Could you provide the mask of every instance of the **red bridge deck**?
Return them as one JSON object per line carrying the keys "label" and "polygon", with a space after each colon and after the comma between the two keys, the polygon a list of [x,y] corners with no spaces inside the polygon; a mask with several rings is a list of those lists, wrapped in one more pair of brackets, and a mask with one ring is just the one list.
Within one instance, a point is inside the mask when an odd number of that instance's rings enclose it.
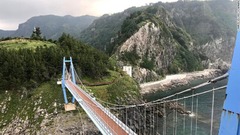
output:
{"label": "red bridge deck", "polygon": [[126,135],[129,133],[126,131],[115,121],[107,114],[105,113],[101,107],[100,108],[98,104],[96,104],[96,101],[92,101],[95,99],[93,99],[89,96],[86,95],[86,93],[84,93],[82,89],[77,86],[70,81],[68,80],[66,80],[66,84],[68,87],[68,88],[72,90],[76,93],[77,93],[80,98],[86,103],[90,110],[91,108],[92,112],[94,112],[96,116],[98,116],[101,121],[104,122],[106,127],[108,127],[109,131],[110,129],[112,133],[116,135]]}

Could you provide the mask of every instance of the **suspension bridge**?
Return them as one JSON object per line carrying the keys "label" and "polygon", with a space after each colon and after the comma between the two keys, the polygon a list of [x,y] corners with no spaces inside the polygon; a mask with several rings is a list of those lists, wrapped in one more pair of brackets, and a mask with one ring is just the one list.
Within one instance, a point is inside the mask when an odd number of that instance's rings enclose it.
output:
{"label": "suspension bridge", "polygon": [[[121,105],[109,103],[92,96],[86,91],[88,91],[79,78],[73,66],[72,57],[68,61],[64,56],[63,61],[63,70],[61,84],[64,97],[65,107],[67,111],[76,109],[75,102],[76,100],[103,135],[184,135],[240,135],[240,116],[240,95],[238,91],[240,90],[240,43],[239,20],[239,1],[238,3],[238,22],[237,28],[238,28],[232,62],[230,70],[225,74],[216,78],[206,81],[195,86],[169,94],[157,100],[130,105]],[[69,103],[67,98],[66,89],[72,94],[72,101]],[[77,80],[80,84],[76,84]]]}
{"label": "suspension bridge", "polygon": [[[126,134],[133,135],[139,134],[146,135],[158,135],[188,135],[208,134],[213,135],[219,133],[219,135],[234,135],[238,133],[238,128],[235,127],[237,132],[232,134],[234,130],[230,129],[233,120],[237,121],[239,117],[234,117],[235,113],[238,116],[238,112],[234,112],[237,107],[233,107],[238,99],[237,88],[238,86],[232,84],[237,82],[236,76],[239,75],[235,72],[240,70],[240,65],[233,65],[229,72],[219,77],[207,81],[195,86],[174,93],[153,101],[131,105],[119,105],[106,102],[92,96],[88,93],[86,88],[82,83],[75,71],[72,61],[71,56],[69,60],[63,59],[63,64],[62,87],[66,110],[75,110],[75,102],[76,100],[103,135],[122,135]],[[66,89],[66,87],[73,96],[71,103],[68,102]],[[222,108],[226,87],[228,96],[227,96],[223,109]],[[209,112],[205,114],[198,108],[201,106],[207,106],[204,111]],[[221,81],[225,81],[228,77],[228,85],[222,85]],[[232,108],[227,108],[227,101],[231,103]],[[220,105],[216,106],[216,102],[220,96]],[[228,100],[230,96],[235,96],[232,102]],[[221,125],[219,129],[220,115],[222,113],[221,121]],[[233,57],[233,62],[240,60]],[[238,56],[240,52],[235,51],[234,57],[236,53]],[[236,48],[240,51],[240,47],[236,46]],[[68,72],[67,65],[70,67]],[[77,85],[76,82],[80,82],[81,83]],[[204,125],[204,128],[199,127]],[[234,68],[234,71],[230,71]],[[219,104],[218,100],[217,104]]]}

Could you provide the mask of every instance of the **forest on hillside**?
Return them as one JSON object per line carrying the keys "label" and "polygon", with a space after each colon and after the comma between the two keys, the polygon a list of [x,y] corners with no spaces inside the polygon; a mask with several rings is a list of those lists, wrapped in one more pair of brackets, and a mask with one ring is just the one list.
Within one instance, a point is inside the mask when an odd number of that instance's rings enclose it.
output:
{"label": "forest on hillside", "polygon": [[[63,57],[73,57],[75,67],[77,72],[82,76],[86,76],[92,78],[100,78],[108,74],[108,69],[112,67],[109,62],[108,56],[101,52],[76,40],[68,34],[63,34],[56,42],[55,40],[56,45],[48,47],[44,46],[37,47],[36,49],[24,48],[17,49],[1,48],[0,46],[0,79],[1,81],[0,86],[0,90],[6,90],[29,89],[33,89],[37,87],[43,82],[62,77],[61,76],[62,68],[62,61]],[[1,40],[6,40],[5,38]]]}

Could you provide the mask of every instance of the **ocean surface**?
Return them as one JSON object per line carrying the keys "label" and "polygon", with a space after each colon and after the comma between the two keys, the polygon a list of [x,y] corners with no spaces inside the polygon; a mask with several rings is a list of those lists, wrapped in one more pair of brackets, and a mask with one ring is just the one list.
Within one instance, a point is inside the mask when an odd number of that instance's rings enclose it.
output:
{"label": "ocean surface", "polygon": [[[211,122],[212,98],[212,92],[192,98],[190,98],[183,100],[179,100],[181,101],[177,102],[183,106],[185,101],[185,109],[189,111],[193,110],[193,116],[185,115],[181,114],[171,110],[168,110],[167,114],[166,123],[166,134],[169,135],[212,135],[217,135],[220,123],[220,119],[222,111],[223,104],[225,97],[225,89],[222,90],[215,91],[213,120],[212,129],[211,128]],[[163,92],[161,91],[154,93],[144,95],[144,99],[148,101],[152,101],[172,94],[178,92],[205,82],[210,79],[203,80],[197,80],[193,81],[188,85],[168,90]],[[163,134],[163,127],[164,125],[163,118],[156,117],[155,121],[155,125],[152,130],[153,130],[151,134]],[[227,84],[227,79],[221,81],[199,89],[196,89],[195,92],[196,93],[219,87],[219,86],[223,86]],[[188,92],[177,97],[179,98],[185,96],[191,95],[193,92]]]}

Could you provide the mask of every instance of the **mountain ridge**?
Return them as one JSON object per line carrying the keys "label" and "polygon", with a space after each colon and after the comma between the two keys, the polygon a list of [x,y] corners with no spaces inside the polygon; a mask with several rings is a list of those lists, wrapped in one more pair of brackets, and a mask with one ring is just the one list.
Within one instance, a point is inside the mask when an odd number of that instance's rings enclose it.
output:
{"label": "mountain ridge", "polygon": [[[135,73],[141,75],[135,78],[137,80],[144,81],[151,81],[159,79],[159,75],[163,75],[171,73],[187,72],[186,68],[197,70],[200,68],[194,68],[194,64],[190,62],[195,60],[201,62],[202,68],[215,68],[223,70],[227,70],[231,61],[235,38],[236,15],[235,8],[236,3],[233,1],[228,1],[191,1],[185,2],[181,1],[169,3],[164,3],[160,2],[139,8],[135,8],[133,12],[124,17],[125,11],[117,14],[121,17],[117,17],[116,15],[108,16],[108,20],[113,20],[117,18],[126,18],[123,20],[119,20],[116,22],[112,21],[108,22],[103,16],[95,20],[94,23],[99,25],[90,25],[87,29],[82,32],[80,39],[89,44],[110,54],[117,54],[116,59],[122,61],[121,58],[125,59],[123,63],[120,62],[119,66],[124,66],[124,64],[136,66],[137,72]],[[162,68],[157,61],[153,61],[149,54],[153,53],[146,50],[156,50],[157,46],[149,48],[150,41],[145,40],[144,36],[135,37],[132,41],[128,43],[128,46],[135,46],[137,50],[125,51],[125,55],[121,54],[118,48],[124,44],[137,33],[146,22],[147,21],[154,23],[163,23],[164,25],[160,27],[152,27],[152,25],[147,25],[150,27],[146,27],[146,31],[157,28],[159,33],[151,36],[152,32],[144,34],[150,34],[148,38],[153,40],[160,41],[155,45],[166,44],[170,42],[166,40],[161,43],[163,39],[159,39],[160,33],[168,35],[162,36],[167,38],[167,36],[174,39],[177,44],[180,44],[181,48],[176,49],[171,49],[172,51],[179,50],[178,57],[169,57],[169,59],[163,55],[161,62],[165,61],[169,61],[168,64],[164,64],[164,68],[156,74],[156,69]],[[147,47],[140,48],[136,47],[143,41]],[[147,57],[143,59],[144,55],[140,55],[139,50],[146,52]],[[115,26],[114,32],[104,27],[110,26]],[[168,23],[160,17],[168,16],[167,20],[172,23]],[[176,51],[171,53],[165,53],[166,55],[173,54],[172,56],[176,56]],[[172,29],[171,25],[175,25],[176,29]],[[146,76],[140,76],[144,73]],[[133,75],[135,71],[133,68]],[[171,62],[173,62],[171,67]]]}
{"label": "mountain ridge", "polygon": [[42,34],[42,35],[48,39],[56,39],[61,36],[62,33],[67,33],[72,35],[73,36],[77,37],[77,35],[79,35],[81,31],[87,28],[97,17],[88,15],[80,16],[75,17],[70,15],[61,16],[53,15],[39,15],[41,16],[36,16],[32,17],[25,22],[20,24],[19,23],[18,29],[14,31],[10,31],[10,32],[2,30],[2,33],[0,30],[0,37],[30,37],[35,26],[36,27],[40,27]]}
{"label": "mountain ridge", "polygon": [[115,56],[120,66],[129,65],[133,66],[133,76],[137,81],[141,83],[146,81],[150,81],[157,80],[162,76],[169,74],[181,72],[192,71],[202,69],[199,58],[198,53],[193,50],[193,43],[192,39],[184,30],[177,26],[175,24],[168,14],[165,9],[161,7],[155,8],[150,7],[143,11],[137,12],[129,16],[123,23],[120,33],[116,39],[114,44],[119,44],[115,52]]}
{"label": "mountain ridge", "polygon": [[[178,62],[175,62],[176,67],[168,65],[173,61],[173,57],[170,59],[162,59],[162,61],[166,61],[171,60],[164,67],[163,71],[159,71],[158,75],[162,74],[171,73],[165,71],[173,71],[173,73],[187,71],[185,67],[187,65],[193,69],[193,65],[186,64],[185,60],[188,56],[184,53],[186,53],[201,61],[203,68],[219,68],[225,70],[229,67],[235,39],[235,29],[236,23],[234,20],[236,19],[236,15],[234,11],[235,1],[191,1],[185,2],[181,1],[169,3],[164,3],[160,2],[140,7],[132,7],[127,9],[122,12],[110,15],[106,14],[100,17],[87,22],[83,28],[75,27],[76,23],[71,24],[71,18],[76,18],[68,15],[63,17],[65,21],[58,25],[55,23],[48,22],[48,24],[44,26],[40,26],[43,34],[47,38],[51,38],[56,39],[60,33],[65,32],[71,34],[75,37],[88,44],[111,55],[116,54],[117,48],[127,41],[130,38],[148,21],[152,23],[162,23],[161,17],[168,16],[167,20],[172,23],[163,22],[165,23],[160,27],[152,27],[152,25],[147,25],[150,27],[160,29],[159,33],[166,34],[178,44],[180,44],[182,53],[178,57]],[[26,35],[30,35],[30,34],[35,26],[34,24],[42,23],[46,20],[40,18],[44,16],[38,16],[30,19],[25,23],[19,25],[19,29],[15,32],[15,36]],[[136,65],[144,67],[152,72],[151,70],[156,69],[159,62],[153,61],[148,57],[143,59],[141,55],[140,63],[135,64]],[[154,38],[150,37],[148,38],[159,40],[159,44],[169,44],[167,40],[159,39],[160,34],[154,34]],[[137,55],[133,55],[131,59],[128,63],[132,61],[137,62],[139,54]],[[172,29],[171,25],[175,25],[176,29]],[[136,42],[140,42],[142,41],[135,38]],[[50,16],[43,17],[47,17],[55,18],[55,16]],[[150,50],[154,50],[154,46],[152,46]],[[177,51],[171,53],[176,55]],[[126,56],[130,56],[131,52],[126,55]],[[27,24],[33,22],[36,21],[36,23]],[[48,34],[45,33],[47,28]],[[185,66],[181,62],[185,62]],[[135,16],[132,19],[131,16]]]}

